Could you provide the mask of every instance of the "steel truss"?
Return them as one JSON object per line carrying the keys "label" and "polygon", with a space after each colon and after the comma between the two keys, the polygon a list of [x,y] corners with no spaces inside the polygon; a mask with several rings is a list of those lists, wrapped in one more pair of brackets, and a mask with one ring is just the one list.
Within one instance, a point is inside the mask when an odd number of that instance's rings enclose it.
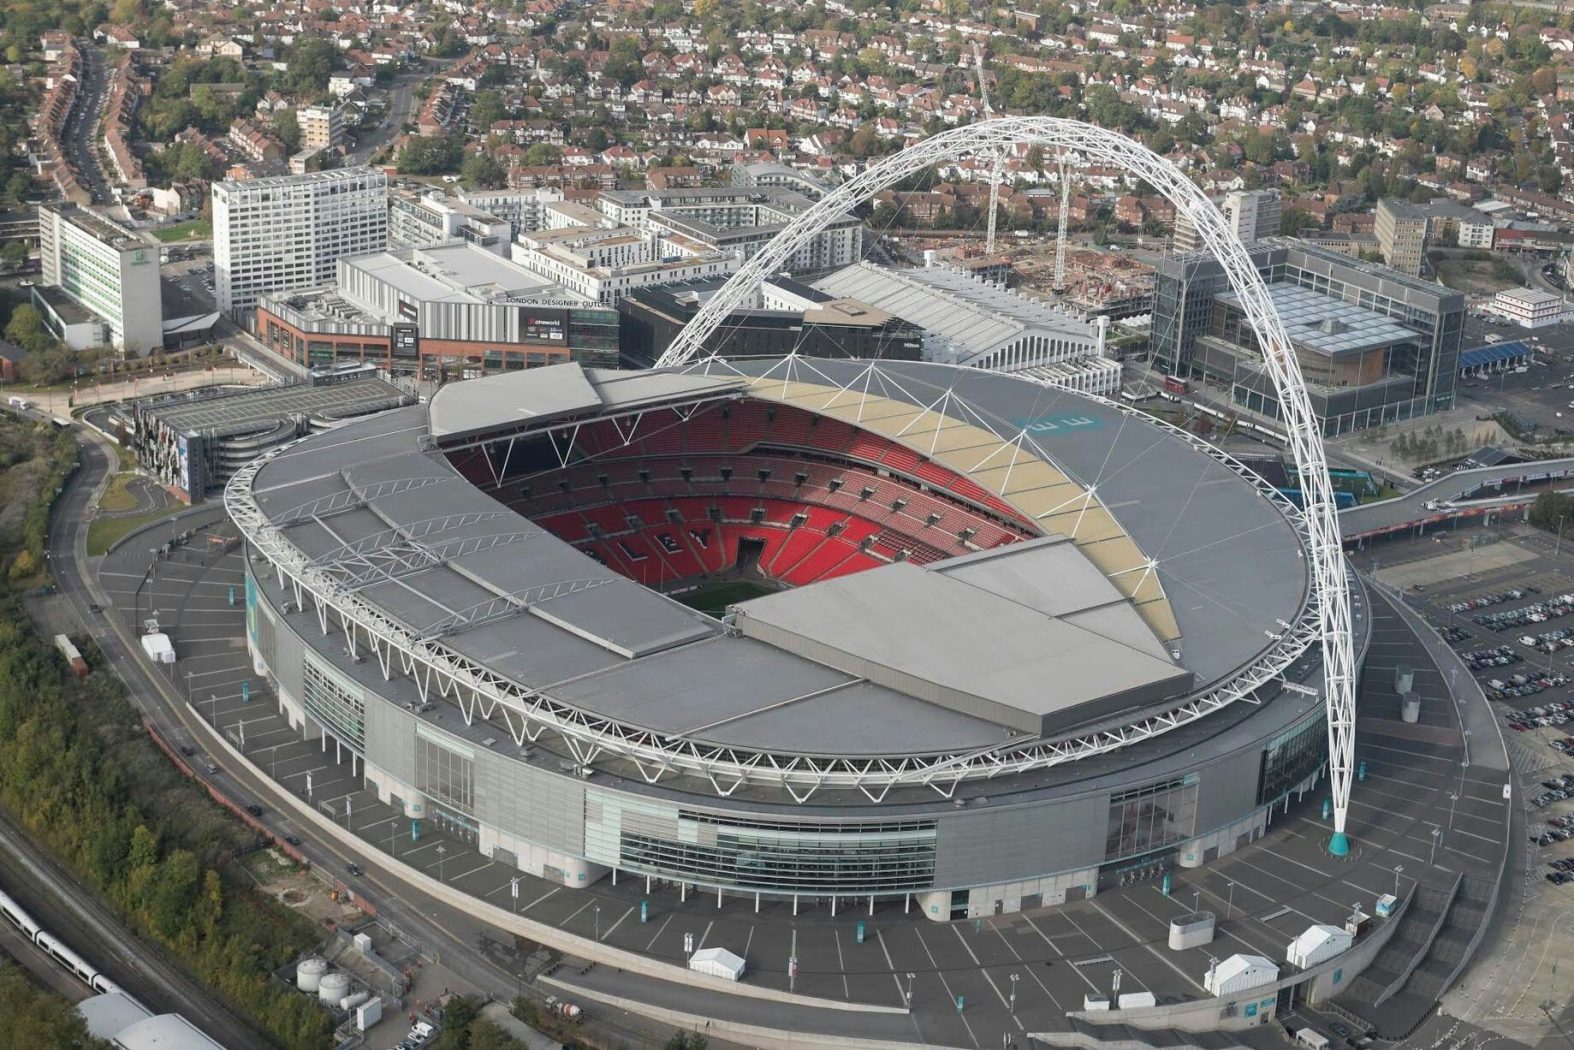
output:
{"label": "steel truss", "polygon": [[[310,599],[324,635],[336,624],[345,634],[348,652],[372,651],[386,680],[398,673],[412,678],[423,701],[435,696],[455,701],[467,721],[498,718],[520,747],[552,731],[576,762],[586,766],[598,759],[627,760],[648,784],[684,775],[703,779],[719,797],[728,797],[745,785],[780,788],[801,804],[822,790],[857,790],[874,803],[882,802],[893,788],[927,786],[949,799],[961,783],[1042,769],[1114,751],[1184,726],[1238,701],[1260,702],[1259,691],[1281,688],[1287,671],[1318,641],[1318,614],[1311,594],[1296,622],[1228,681],[1175,706],[1128,723],[1093,729],[1054,740],[1023,740],[965,752],[866,758],[780,754],[673,738],[587,712],[509,680],[442,643],[443,635],[537,602],[606,582],[597,580],[569,581],[510,598],[502,596],[418,630],[395,620],[346,587],[340,577],[300,551],[254,501],[251,484],[269,460],[293,446],[287,444],[237,471],[225,489],[225,506],[258,555],[266,561],[302,612]],[[1242,464],[1185,431],[1164,425],[1195,448],[1223,462],[1281,508],[1305,542],[1304,515]],[[1104,403],[1135,416],[1136,410],[1099,398]],[[835,396],[858,396],[848,383]],[[729,366],[715,358],[695,367]]]}
{"label": "steel truss", "polygon": [[704,304],[657,362],[659,367],[677,366],[698,357],[709,336],[752,296],[764,279],[782,269],[794,253],[819,234],[832,218],[853,209],[900,180],[933,165],[1008,150],[1018,145],[1039,146],[1060,156],[1117,166],[1154,186],[1183,212],[1221,265],[1261,345],[1303,486],[1304,515],[1323,653],[1334,830],[1329,850],[1344,854],[1350,847],[1345,833],[1353,774],[1355,714],[1355,661],[1349,591],[1344,572],[1336,505],[1318,424],[1294,350],[1262,278],[1218,210],[1178,168],[1127,137],[1083,122],[1036,116],[991,119],[944,131],[873,165],[835,189],[797,217],[731,277],[724,287]]}

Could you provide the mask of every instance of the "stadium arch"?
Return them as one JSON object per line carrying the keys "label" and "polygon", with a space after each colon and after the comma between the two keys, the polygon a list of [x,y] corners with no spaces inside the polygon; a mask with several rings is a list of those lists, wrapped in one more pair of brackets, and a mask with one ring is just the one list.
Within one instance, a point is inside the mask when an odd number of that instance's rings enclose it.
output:
{"label": "stadium arch", "polygon": [[1040,147],[1062,159],[1113,165],[1147,181],[1192,222],[1203,243],[1217,257],[1262,347],[1265,364],[1275,388],[1293,456],[1303,482],[1303,505],[1322,640],[1334,830],[1327,847],[1336,856],[1350,852],[1346,828],[1353,776],[1355,715],[1355,660],[1350,603],[1335,502],[1320,431],[1297,358],[1260,274],[1216,207],[1176,166],[1124,135],[1083,122],[1051,117],[1026,116],[989,119],[942,132],[876,163],[837,188],[800,215],[745,264],[702,307],[657,362],[657,367],[681,366],[697,357],[709,336],[752,297],[759,285],[837,216],[870,200],[875,194],[932,165],[1026,145]]}

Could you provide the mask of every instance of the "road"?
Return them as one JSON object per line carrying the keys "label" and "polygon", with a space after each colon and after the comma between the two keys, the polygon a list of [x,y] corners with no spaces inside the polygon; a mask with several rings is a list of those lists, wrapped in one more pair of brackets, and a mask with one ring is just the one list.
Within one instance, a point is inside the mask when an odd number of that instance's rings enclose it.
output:
{"label": "road", "polygon": [[346,156],[346,165],[363,164],[399,134],[404,124],[411,119],[414,86],[425,77],[426,73],[408,73],[397,76],[388,91],[389,105],[384,122],[375,129],[362,137],[356,149]]}
{"label": "road", "polygon": [[[355,880],[355,890],[375,908],[378,918],[483,993],[505,1002],[523,990],[517,975],[477,951],[483,939],[512,941],[492,927],[408,887],[393,870],[372,857],[348,852],[330,840],[314,837],[311,827],[288,820],[293,805],[269,778],[256,774],[247,763],[230,759],[220,747],[205,747],[220,771],[207,779],[227,796],[245,803],[256,800],[266,805],[266,820],[277,835],[292,834],[305,839],[301,849],[318,872],[344,874],[353,861],[366,872]],[[129,630],[117,616],[91,613],[90,604],[110,606],[84,551],[91,494],[105,481],[115,461],[114,448],[99,435],[84,428],[77,431],[83,463],[60,498],[48,545],[52,570],[61,594],[70,602],[78,618],[126,683],[129,700],[170,740],[210,741],[212,732],[168,680],[150,673]],[[671,1031],[639,1019],[620,1020],[600,1010],[587,1026],[635,1046],[662,1042]],[[201,989],[188,983],[175,985],[192,1006],[188,1015],[206,1030]],[[210,504],[184,516],[183,529],[222,516],[222,505]],[[225,1045],[241,1045],[231,1038]]]}
{"label": "road", "polygon": [[76,102],[68,119],[63,138],[71,160],[91,194],[94,204],[110,204],[111,200],[108,183],[98,157],[95,136],[106,95],[106,77],[103,51],[91,45],[90,41],[84,39],[77,42],[83,56],[83,75]]}
{"label": "road", "polygon": [[[59,925],[62,936],[152,1008],[178,1011],[227,1047],[268,1047],[268,1041],[255,1031],[250,1021],[208,993],[204,986],[154,946],[145,943],[124,928],[94,892],[64,874],[10,825],[0,820],[0,836],[10,854],[35,883],[48,883],[61,891],[58,904],[35,914],[45,925]],[[89,628],[102,628],[102,618],[87,613],[87,599],[78,573],[79,553],[85,546],[87,511],[94,494],[118,463],[114,452],[95,439],[78,437],[82,465],[66,485],[54,514],[48,552],[59,586]],[[133,662],[128,651],[105,647],[106,658],[124,668]],[[107,640],[98,630],[90,630],[102,647]]]}

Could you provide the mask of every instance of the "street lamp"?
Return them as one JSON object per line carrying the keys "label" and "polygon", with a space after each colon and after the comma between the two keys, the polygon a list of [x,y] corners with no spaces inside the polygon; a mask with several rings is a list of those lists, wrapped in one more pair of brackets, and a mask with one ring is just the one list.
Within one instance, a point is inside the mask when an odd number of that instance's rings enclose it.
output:
{"label": "street lamp", "polygon": [[600,928],[599,921],[600,909],[599,904],[593,905],[593,910],[595,918],[595,939],[598,943],[600,940]]}
{"label": "street lamp", "polygon": [[1393,870],[1395,881],[1394,897],[1398,898],[1400,889],[1400,877],[1405,868],[1402,864],[1396,864]]}
{"label": "street lamp", "polygon": [[905,973],[907,984],[905,994],[905,1004],[910,1010],[912,1001],[912,994],[913,982],[916,975],[912,972]]}
{"label": "street lamp", "polygon": [[1450,804],[1448,828],[1451,833],[1455,807],[1460,795],[1456,792],[1451,792],[1449,795]]}
{"label": "street lamp", "polygon": [[444,871],[444,859],[446,852],[446,846],[439,844],[436,848],[436,852],[439,858],[439,878],[440,882],[445,882]]}
{"label": "street lamp", "polygon": [[1017,983],[1019,979],[1019,974],[1015,973],[1009,974],[1010,986],[1009,1009],[1014,1016],[1015,1010],[1015,1004],[1017,988]]}
{"label": "street lamp", "polygon": [[1429,866],[1435,866],[1435,854],[1442,831],[1442,828],[1433,828],[1431,834],[1432,842],[1429,857]]}
{"label": "street lamp", "polygon": [[1231,880],[1227,880],[1228,889],[1227,894],[1227,904],[1226,919],[1232,917],[1233,907],[1233,891],[1236,884]]}

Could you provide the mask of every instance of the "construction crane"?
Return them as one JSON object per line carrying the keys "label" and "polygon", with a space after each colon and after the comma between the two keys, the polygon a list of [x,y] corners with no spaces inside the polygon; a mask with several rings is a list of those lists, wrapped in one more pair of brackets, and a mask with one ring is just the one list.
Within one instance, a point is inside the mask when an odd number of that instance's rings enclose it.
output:
{"label": "construction crane", "polygon": [[1069,218],[1070,190],[1069,169],[1066,152],[1062,149],[1058,155],[1058,171],[1061,193],[1058,222],[1054,277],[1052,289],[1056,294],[1063,294],[1066,288],[1065,273]]}
{"label": "construction crane", "polygon": [[[991,155],[990,191],[987,216],[986,255],[991,257],[995,251],[999,197],[1003,160],[1003,153],[997,148]],[[995,112],[990,102],[984,68],[982,51],[977,41],[973,41],[971,45],[981,101],[986,118],[994,116]]]}

